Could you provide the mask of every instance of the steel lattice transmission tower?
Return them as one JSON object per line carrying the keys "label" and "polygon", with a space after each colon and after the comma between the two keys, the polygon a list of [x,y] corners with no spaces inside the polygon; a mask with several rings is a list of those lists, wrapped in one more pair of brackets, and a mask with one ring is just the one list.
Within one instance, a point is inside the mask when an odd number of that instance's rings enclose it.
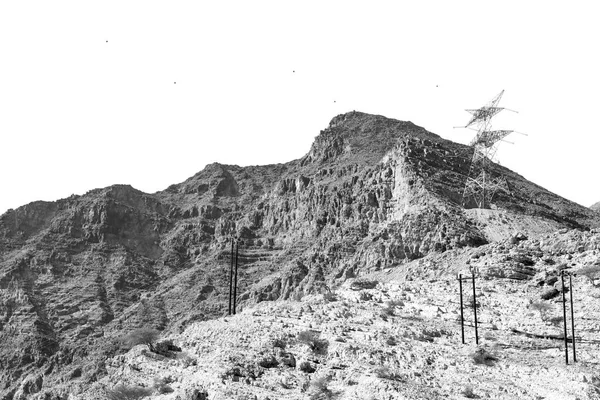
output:
{"label": "steel lattice transmission tower", "polygon": [[509,191],[506,179],[502,176],[493,176],[490,169],[490,163],[494,160],[498,145],[500,141],[514,131],[510,130],[492,130],[491,123],[492,118],[505,108],[497,106],[504,92],[503,90],[487,104],[480,108],[474,109],[465,110],[472,114],[470,121],[463,128],[475,129],[477,133],[469,145],[473,150],[473,155],[463,194],[463,206],[466,206],[471,199],[476,203],[479,208],[489,208],[492,199],[495,193],[500,190]]}

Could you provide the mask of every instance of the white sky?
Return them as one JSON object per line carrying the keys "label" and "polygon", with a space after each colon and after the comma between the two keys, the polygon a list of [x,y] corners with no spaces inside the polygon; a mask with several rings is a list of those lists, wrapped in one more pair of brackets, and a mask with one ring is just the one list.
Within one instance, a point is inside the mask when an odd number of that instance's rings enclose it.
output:
{"label": "white sky", "polygon": [[598,2],[568,1],[306,1],[25,1],[1,0],[0,9],[0,213],[35,200],[53,200],[122,182],[147,192],[155,192],[189,177],[211,162],[247,165],[286,162],[303,156],[320,130],[337,114],[355,110],[413,122],[449,139],[465,143],[474,135],[473,131],[452,129],[469,121],[465,108],[478,108],[505,89],[501,106],[518,110],[519,114],[503,112],[494,127],[520,130],[530,136],[511,135],[498,154],[501,163],[540,185],[587,207],[600,199],[600,187],[597,180],[598,127],[596,119],[599,104],[600,80]]}

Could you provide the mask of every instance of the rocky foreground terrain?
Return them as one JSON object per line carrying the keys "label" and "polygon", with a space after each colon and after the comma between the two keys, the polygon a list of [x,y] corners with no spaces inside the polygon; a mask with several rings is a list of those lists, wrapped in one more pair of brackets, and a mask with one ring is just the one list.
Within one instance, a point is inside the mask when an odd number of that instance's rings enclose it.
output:
{"label": "rocky foreground terrain", "polygon": [[[596,398],[598,378],[595,332],[598,328],[598,213],[559,197],[496,164],[494,171],[505,176],[511,192],[498,192],[491,210],[465,209],[459,204],[470,160],[469,148],[443,139],[413,124],[352,111],[334,118],[302,159],[279,165],[243,167],[212,164],[191,178],[155,194],[146,194],[128,186],[112,186],[54,202],[35,202],[0,215],[0,399],[105,399],[123,388],[164,399],[405,398]],[[481,305],[481,346],[461,345],[457,321],[457,272],[471,267],[477,270]],[[558,325],[560,290],[554,287],[558,269],[577,271],[575,296],[579,363],[564,367]],[[227,310],[230,237],[240,237],[240,314],[224,318]],[[159,331],[161,338],[173,340],[172,349],[158,354],[145,345],[127,346],[123,339],[140,328]]]}

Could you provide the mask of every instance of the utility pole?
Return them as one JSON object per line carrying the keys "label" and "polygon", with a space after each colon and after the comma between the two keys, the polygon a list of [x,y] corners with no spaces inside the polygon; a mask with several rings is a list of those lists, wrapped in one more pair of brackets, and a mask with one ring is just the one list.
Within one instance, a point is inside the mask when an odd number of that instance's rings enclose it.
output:
{"label": "utility pole", "polygon": [[475,330],[476,344],[478,344],[478,332],[477,311],[476,293],[475,284],[475,272],[476,271],[472,270],[472,275],[473,295],[473,308],[474,312]]}
{"label": "utility pole", "polygon": [[463,304],[463,299],[462,278],[462,274],[459,274],[459,281],[460,301],[460,316],[461,330],[462,344],[465,344],[464,325]]}
{"label": "utility pole", "polygon": [[566,309],[565,291],[564,280],[564,273],[565,272],[561,271],[562,294],[563,310],[564,332],[565,354],[565,361],[568,366],[568,345],[567,330]]}
{"label": "utility pole", "polygon": [[233,312],[234,316],[236,313],[237,297],[237,293],[238,271],[238,261],[239,245],[239,241],[236,237],[235,254],[235,265],[234,278],[233,299]]}
{"label": "utility pole", "polygon": [[228,315],[232,315],[232,296],[233,278],[234,256],[234,238],[232,235],[231,240],[230,262],[229,281],[229,296]]}
{"label": "utility pole", "polygon": [[571,314],[572,336],[573,360],[573,362],[577,362],[576,355],[575,335],[574,322],[573,296],[572,277],[572,276],[576,274],[569,274],[569,278],[570,298]]}

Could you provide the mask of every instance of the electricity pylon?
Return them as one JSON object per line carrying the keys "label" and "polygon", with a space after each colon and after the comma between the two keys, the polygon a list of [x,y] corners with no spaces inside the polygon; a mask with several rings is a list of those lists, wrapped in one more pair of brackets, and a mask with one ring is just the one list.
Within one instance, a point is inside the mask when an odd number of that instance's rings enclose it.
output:
{"label": "electricity pylon", "polygon": [[506,108],[497,106],[504,92],[503,90],[487,104],[481,108],[475,109],[467,109],[466,111],[472,114],[472,118],[465,126],[459,128],[469,128],[477,131],[476,135],[469,145],[473,150],[473,155],[463,194],[463,206],[466,206],[471,198],[479,208],[489,208],[492,199],[495,193],[500,190],[509,191],[506,179],[502,176],[492,176],[490,168],[490,164],[494,159],[498,146],[498,142],[503,140],[508,135],[514,131],[510,130],[491,130],[491,118]]}

